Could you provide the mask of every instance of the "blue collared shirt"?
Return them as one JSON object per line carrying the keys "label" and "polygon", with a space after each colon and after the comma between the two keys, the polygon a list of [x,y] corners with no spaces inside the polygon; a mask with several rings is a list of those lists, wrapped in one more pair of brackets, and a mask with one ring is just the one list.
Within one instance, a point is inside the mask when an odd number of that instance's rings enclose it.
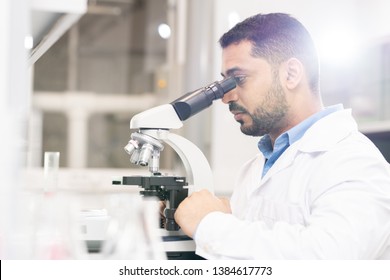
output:
{"label": "blue collared shirt", "polygon": [[313,115],[303,121],[289,130],[280,135],[275,141],[274,146],[272,144],[270,136],[267,134],[262,137],[258,143],[258,148],[263,154],[266,159],[266,162],[263,169],[262,178],[266,174],[276,161],[290,145],[299,140],[312,125],[319,120],[324,117],[332,113],[343,109],[343,105],[339,104],[332,106],[328,107]]}

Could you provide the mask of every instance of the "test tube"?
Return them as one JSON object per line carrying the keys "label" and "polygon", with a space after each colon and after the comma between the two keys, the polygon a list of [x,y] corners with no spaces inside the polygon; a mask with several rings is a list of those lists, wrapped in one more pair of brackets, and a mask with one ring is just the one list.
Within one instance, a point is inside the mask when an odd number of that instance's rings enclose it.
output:
{"label": "test tube", "polygon": [[44,155],[44,190],[45,192],[49,191],[53,191],[57,188],[58,182],[59,160],[60,156],[60,152],[45,152]]}

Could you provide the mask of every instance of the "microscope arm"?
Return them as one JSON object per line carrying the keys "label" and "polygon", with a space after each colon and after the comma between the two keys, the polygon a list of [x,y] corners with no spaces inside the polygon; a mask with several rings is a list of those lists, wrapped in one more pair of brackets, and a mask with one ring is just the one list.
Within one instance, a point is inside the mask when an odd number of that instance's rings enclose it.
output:
{"label": "microscope arm", "polygon": [[189,182],[189,193],[203,189],[208,189],[212,194],[214,189],[213,184],[213,177],[211,169],[207,159],[199,148],[194,144],[192,142],[181,136],[170,132],[168,130],[164,130],[142,129],[141,132],[164,142],[171,146],[179,156],[182,161],[185,168],[188,184]]}
{"label": "microscope arm", "polygon": [[[131,133],[131,139],[125,147],[125,151],[131,156],[130,161],[135,164],[143,166],[149,166],[149,170],[153,176],[148,178],[140,177],[123,177],[122,183],[126,185],[137,184],[146,189],[140,193],[147,196],[156,196],[169,202],[165,211],[166,221],[166,229],[170,231],[180,229],[174,220],[174,214],[180,202],[184,199],[183,195],[187,195],[202,189],[207,189],[213,193],[213,178],[210,166],[206,158],[200,149],[194,144],[188,140],[176,134],[170,133],[170,129],[177,129],[183,126],[183,121],[198,113],[212,105],[213,101],[222,98],[224,94],[236,87],[236,82],[234,77],[228,77],[220,81],[215,82],[205,87],[192,92],[188,93],[168,104],[158,106],[135,115],[130,122],[130,129],[138,129],[138,132]],[[161,151],[165,148],[161,143],[164,142],[171,146],[179,156],[183,163],[185,168],[187,179],[187,183],[184,177],[167,177],[164,179],[159,170],[159,160]],[[163,180],[173,180],[168,182]],[[183,187],[188,185],[188,189]]]}
{"label": "microscope arm", "polygon": [[171,104],[165,104],[154,107],[142,112],[137,114],[131,119],[130,124],[130,129],[177,129],[182,128],[183,124],[179,117],[174,108]]}
{"label": "microscope arm", "polygon": [[208,189],[212,194],[214,190],[213,181],[213,177],[212,173],[211,168],[206,158],[199,148],[191,142],[185,138],[179,135],[173,133],[169,133],[167,138],[163,140],[168,144],[177,152],[184,164],[187,174],[187,179],[189,183],[189,195],[194,191],[198,191],[201,189]]}
{"label": "microscope arm", "polygon": [[205,87],[186,94],[170,103],[155,107],[135,115],[130,122],[130,129],[139,129],[139,133],[132,134],[132,138],[129,142],[125,149],[128,154],[133,155],[130,161],[144,166],[148,165],[148,157],[151,164],[149,165],[151,173],[157,173],[159,168],[158,160],[163,147],[159,141],[162,140],[171,146],[181,158],[186,170],[189,184],[193,186],[189,191],[198,190],[205,188],[213,192],[213,178],[211,170],[207,160],[201,151],[193,143],[178,135],[169,132],[170,129],[177,129],[183,126],[183,121],[198,113],[212,105],[213,101],[222,98],[224,94],[228,92],[236,87],[236,82],[234,77],[226,77],[224,80],[212,83]]}

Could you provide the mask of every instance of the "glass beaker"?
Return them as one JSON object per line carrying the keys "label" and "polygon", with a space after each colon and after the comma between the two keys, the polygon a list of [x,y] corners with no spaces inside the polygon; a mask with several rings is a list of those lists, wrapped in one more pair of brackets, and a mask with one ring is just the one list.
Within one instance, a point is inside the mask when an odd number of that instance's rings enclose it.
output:
{"label": "glass beaker", "polygon": [[144,200],[139,194],[119,193],[110,193],[106,199],[106,205],[107,213],[109,217],[107,226],[106,237],[102,244],[101,251],[101,257],[104,259],[120,259],[143,260],[167,259],[162,244],[162,239],[159,235],[159,215],[158,202],[153,200]]}

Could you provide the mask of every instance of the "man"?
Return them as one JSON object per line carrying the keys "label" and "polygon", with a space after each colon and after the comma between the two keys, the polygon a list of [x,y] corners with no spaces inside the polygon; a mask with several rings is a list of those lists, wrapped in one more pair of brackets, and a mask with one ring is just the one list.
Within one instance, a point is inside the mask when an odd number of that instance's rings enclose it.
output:
{"label": "man", "polygon": [[222,100],[226,103],[245,135],[262,136],[258,145],[261,153],[244,165],[238,177],[237,184],[230,201],[220,199],[205,191],[195,192],[181,203],[174,217],[185,233],[194,238],[197,246],[197,254],[210,259],[390,259],[390,166],[373,144],[359,132],[350,110],[343,109],[342,105],[324,107],[321,100],[319,85],[319,69],[316,51],[310,35],[300,22],[286,14],[275,13],[253,16],[236,25],[219,39],[222,47],[222,75],[236,77],[237,87],[225,95]]}

